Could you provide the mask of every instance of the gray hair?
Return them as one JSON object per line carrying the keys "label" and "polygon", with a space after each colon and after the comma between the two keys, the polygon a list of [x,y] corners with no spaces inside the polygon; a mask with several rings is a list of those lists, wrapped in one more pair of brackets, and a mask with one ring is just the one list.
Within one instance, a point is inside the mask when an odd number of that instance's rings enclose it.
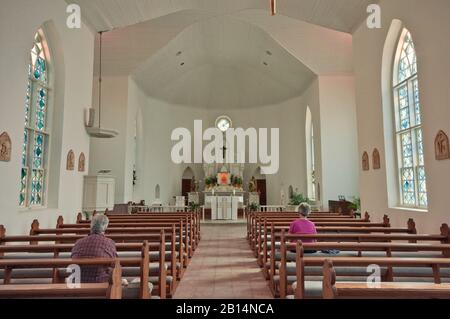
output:
{"label": "gray hair", "polygon": [[91,234],[101,234],[105,232],[108,226],[109,222],[109,220],[107,216],[100,214],[93,216],[92,220],[91,221]]}
{"label": "gray hair", "polygon": [[311,211],[311,208],[309,204],[307,203],[301,203],[299,206],[298,210],[300,214],[304,216],[304,217],[308,217]]}

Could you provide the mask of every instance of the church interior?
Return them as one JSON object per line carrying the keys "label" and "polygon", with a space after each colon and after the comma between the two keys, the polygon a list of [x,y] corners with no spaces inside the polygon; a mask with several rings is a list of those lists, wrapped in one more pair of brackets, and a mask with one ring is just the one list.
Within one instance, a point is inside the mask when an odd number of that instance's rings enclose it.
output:
{"label": "church interior", "polygon": [[[450,231],[449,227],[450,133],[450,2],[446,0],[187,0],[1,0],[0,19],[1,58],[0,155],[0,299],[21,298],[202,299],[308,299],[363,298],[450,299]],[[91,236],[106,215],[107,227],[100,233],[118,251],[111,257],[73,258],[76,244]],[[109,276],[105,282],[81,282],[79,277],[89,267],[107,267]],[[299,218],[314,225],[314,233],[292,232]]]}

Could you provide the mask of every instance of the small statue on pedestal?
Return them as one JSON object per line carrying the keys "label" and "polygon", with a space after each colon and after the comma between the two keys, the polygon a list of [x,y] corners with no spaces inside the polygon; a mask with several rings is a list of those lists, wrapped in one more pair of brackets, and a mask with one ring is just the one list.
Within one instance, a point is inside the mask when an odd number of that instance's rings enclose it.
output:
{"label": "small statue on pedestal", "polygon": [[254,176],[253,175],[249,183],[249,192],[253,193],[257,192],[257,182]]}
{"label": "small statue on pedestal", "polygon": [[195,177],[192,177],[191,184],[191,192],[193,193],[198,192],[198,183],[195,179]]}

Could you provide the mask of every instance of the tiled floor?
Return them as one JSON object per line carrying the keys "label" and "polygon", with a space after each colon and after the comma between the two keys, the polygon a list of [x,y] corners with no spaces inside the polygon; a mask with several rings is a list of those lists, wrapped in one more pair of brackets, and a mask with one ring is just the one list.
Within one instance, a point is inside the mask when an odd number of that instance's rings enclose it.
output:
{"label": "tiled floor", "polygon": [[267,284],[246,240],[246,224],[210,225],[204,224],[201,228],[202,239],[176,291],[174,298],[179,299],[268,299],[272,296]]}

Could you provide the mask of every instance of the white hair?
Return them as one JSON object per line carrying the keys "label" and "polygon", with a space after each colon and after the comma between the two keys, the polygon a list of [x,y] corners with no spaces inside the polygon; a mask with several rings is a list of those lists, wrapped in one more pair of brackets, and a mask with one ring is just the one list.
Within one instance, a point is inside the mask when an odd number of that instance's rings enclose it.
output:
{"label": "white hair", "polygon": [[298,210],[300,214],[304,216],[304,217],[308,217],[311,211],[311,208],[309,204],[307,203],[301,203],[299,206]]}
{"label": "white hair", "polygon": [[101,234],[105,232],[108,226],[109,222],[109,220],[107,216],[100,214],[98,214],[93,217],[91,221],[91,234]]}

